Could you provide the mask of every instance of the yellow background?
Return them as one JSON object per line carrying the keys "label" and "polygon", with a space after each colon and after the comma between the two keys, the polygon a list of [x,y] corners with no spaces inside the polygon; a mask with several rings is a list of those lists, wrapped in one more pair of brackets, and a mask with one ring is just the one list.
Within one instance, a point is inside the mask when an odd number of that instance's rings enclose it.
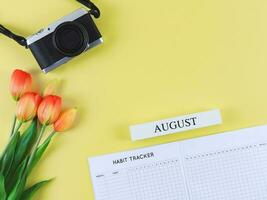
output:
{"label": "yellow background", "polygon": [[[170,0],[164,1],[154,0],[136,1],[118,0],[106,1],[94,0],[102,11],[102,17],[96,22],[102,32],[105,43],[65,65],[46,75],[42,74],[31,53],[5,37],[0,36],[0,125],[1,130],[0,147],[6,142],[15,105],[9,95],[8,86],[10,74],[15,67],[28,70],[34,74],[35,83],[43,87],[45,83],[54,78],[62,79],[61,91],[66,107],[74,105],[79,107],[79,118],[75,129],[56,137],[41,164],[34,172],[32,181],[53,177],[57,178],[39,193],[35,199],[52,200],[94,199],[87,163],[87,157],[168,142],[266,123],[267,119],[267,94],[266,90],[267,78],[267,0],[261,0]],[[26,36],[36,32],[50,23],[80,7],[74,0],[22,0],[0,0],[0,22],[21,34]],[[224,123],[222,125],[138,142],[131,142],[128,128],[130,124],[140,123],[183,114],[208,110],[214,108],[221,108]]]}

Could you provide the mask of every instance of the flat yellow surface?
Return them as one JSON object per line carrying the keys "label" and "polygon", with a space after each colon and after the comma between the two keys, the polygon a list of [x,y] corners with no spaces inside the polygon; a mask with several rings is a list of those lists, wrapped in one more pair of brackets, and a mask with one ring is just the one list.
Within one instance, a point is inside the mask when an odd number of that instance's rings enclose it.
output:
{"label": "flat yellow surface", "polygon": [[[118,0],[106,1],[94,0],[102,10],[102,17],[96,22],[102,32],[105,43],[54,71],[46,75],[42,74],[31,54],[10,40],[0,35],[0,89],[1,93],[0,104],[0,146],[4,145],[9,131],[11,120],[15,106],[9,95],[8,86],[10,74],[14,68],[22,68],[33,72],[36,83],[42,86],[51,79],[58,78],[62,80],[61,91],[66,107],[74,105],[79,108],[79,118],[75,129],[56,137],[40,165],[34,172],[32,181],[53,177],[57,178],[37,195],[35,199],[46,200],[86,200],[93,199],[93,192],[88,169],[87,157],[168,142],[267,123],[267,24],[267,0],[202,0],[134,1]],[[27,36],[80,7],[74,0],[31,0],[15,1],[1,0],[0,13],[0,22]],[[213,108],[220,108],[223,116],[223,125],[137,142],[131,142],[128,125],[195,112],[208,110]]]}

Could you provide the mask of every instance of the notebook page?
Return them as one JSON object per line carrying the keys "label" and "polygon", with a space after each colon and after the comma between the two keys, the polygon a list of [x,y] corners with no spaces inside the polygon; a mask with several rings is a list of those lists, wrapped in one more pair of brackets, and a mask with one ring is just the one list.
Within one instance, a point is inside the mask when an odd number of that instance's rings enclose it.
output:
{"label": "notebook page", "polygon": [[96,157],[89,160],[91,175],[93,182],[94,192],[96,200],[174,200],[188,200],[186,186],[185,184],[183,170],[181,166],[181,158],[179,155],[177,143],[170,143],[168,144],[160,145],[152,147],[104,156]]}
{"label": "notebook page", "polygon": [[267,200],[267,126],[263,126],[259,127],[246,129],[190,140],[179,143],[183,153],[183,163],[189,192],[190,200],[259,200]]}

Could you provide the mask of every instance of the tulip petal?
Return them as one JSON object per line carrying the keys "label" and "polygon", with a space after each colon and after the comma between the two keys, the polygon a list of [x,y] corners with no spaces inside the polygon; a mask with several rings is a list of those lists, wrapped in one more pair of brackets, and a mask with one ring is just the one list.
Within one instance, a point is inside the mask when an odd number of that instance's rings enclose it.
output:
{"label": "tulip petal", "polygon": [[40,122],[44,125],[46,125],[53,124],[58,118],[60,114],[61,110],[62,102],[61,97],[53,95],[47,95],[49,96],[45,96],[43,100],[39,106],[38,111],[38,118]]}
{"label": "tulip petal", "polygon": [[20,99],[17,105],[16,116],[18,120],[24,122],[28,121],[32,119],[36,116],[37,109],[41,101],[41,97],[37,93],[31,92],[27,92],[29,93],[25,93]]}
{"label": "tulip petal", "polygon": [[43,96],[52,95],[56,95],[58,90],[58,85],[59,87],[60,81],[57,79],[55,79],[49,82],[49,83],[45,89],[43,93]]}
{"label": "tulip petal", "polygon": [[70,129],[74,122],[76,117],[77,111],[77,109],[75,108],[71,108],[73,109],[69,109],[61,113],[58,119],[54,124],[54,130],[57,132],[63,132],[69,129]]}
{"label": "tulip petal", "polygon": [[30,74],[24,71],[17,69],[15,70],[14,70],[11,76],[10,87],[9,85],[11,94],[14,99],[14,100],[18,101],[22,95],[26,94],[25,93],[30,91],[32,86],[32,78]]}

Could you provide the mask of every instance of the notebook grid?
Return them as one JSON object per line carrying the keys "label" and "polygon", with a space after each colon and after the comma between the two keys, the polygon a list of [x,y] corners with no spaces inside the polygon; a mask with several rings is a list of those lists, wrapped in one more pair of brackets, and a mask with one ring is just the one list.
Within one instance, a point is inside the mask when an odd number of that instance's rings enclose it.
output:
{"label": "notebook grid", "polygon": [[161,199],[170,200],[186,200],[187,196],[184,182],[183,181],[183,176],[181,172],[181,167],[179,159],[175,159],[171,160],[153,163],[149,165],[141,166],[136,167],[122,170],[123,171],[104,173],[106,174],[97,177],[98,181],[96,187],[98,191],[96,199],[99,200],[123,200],[127,199],[136,200],[163,200]]}
{"label": "notebook grid", "polygon": [[204,154],[187,156],[185,159],[186,177],[188,181],[190,193],[192,200],[214,200],[214,196],[218,200],[234,200],[238,199],[247,200],[267,200],[267,145],[261,144],[256,145],[250,145]]}

